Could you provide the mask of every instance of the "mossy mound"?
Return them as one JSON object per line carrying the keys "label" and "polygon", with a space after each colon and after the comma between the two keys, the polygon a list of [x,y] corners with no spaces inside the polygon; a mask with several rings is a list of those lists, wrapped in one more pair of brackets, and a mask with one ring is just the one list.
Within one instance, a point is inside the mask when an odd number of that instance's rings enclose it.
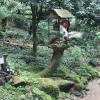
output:
{"label": "mossy mound", "polygon": [[54,80],[50,78],[36,78],[38,79],[34,79],[33,84],[33,86],[37,87],[42,91],[43,91],[47,94],[53,97],[58,98],[59,94],[60,91],[65,92],[70,92],[71,89],[75,87],[73,86],[76,86],[74,82],[66,80],[60,79],[62,80],[57,79],[59,80]]}
{"label": "mossy mound", "polygon": [[41,78],[39,79],[38,79],[41,85],[40,88],[42,91],[46,91],[45,92],[53,97],[56,97],[57,98],[59,94],[59,88],[56,83],[56,82],[49,78]]}

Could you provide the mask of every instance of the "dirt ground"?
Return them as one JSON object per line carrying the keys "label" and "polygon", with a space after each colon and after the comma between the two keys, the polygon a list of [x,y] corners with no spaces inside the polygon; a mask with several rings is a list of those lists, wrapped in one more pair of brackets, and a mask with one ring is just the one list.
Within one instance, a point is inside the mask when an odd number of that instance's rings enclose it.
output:
{"label": "dirt ground", "polygon": [[92,81],[91,81],[88,86],[89,90],[89,91],[86,96],[82,97],[84,98],[79,98],[76,100],[100,100],[100,79],[96,79]]}

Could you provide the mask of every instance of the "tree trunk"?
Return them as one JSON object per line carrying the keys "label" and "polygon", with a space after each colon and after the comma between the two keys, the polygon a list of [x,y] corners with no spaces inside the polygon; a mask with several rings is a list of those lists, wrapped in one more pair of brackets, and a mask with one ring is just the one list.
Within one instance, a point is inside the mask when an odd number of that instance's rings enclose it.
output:
{"label": "tree trunk", "polygon": [[55,72],[60,63],[61,58],[63,55],[64,49],[59,50],[59,49],[54,50],[53,48],[53,55],[50,63],[48,67],[50,73],[51,73]]}
{"label": "tree trunk", "polygon": [[6,32],[6,28],[7,22],[7,18],[3,18],[5,19],[2,19],[1,23],[3,32]]}
{"label": "tree trunk", "polygon": [[30,23],[29,31],[29,35],[32,35],[32,23]]}
{"label": "tree trunk", "polygon": [[31,5],[32,15],[32,26],[33,40],[33,53],[34,57],[36,57],[37,51],[37,37],[36,33],[37,27],[37,14],[36,16],[37,12],[37,7],[34,3],[34,5]]}
{"label": "tree trunk", "polygon": [[49,66],[48,64],[48,68],[46,68],[42,73],[41,71],[40,76],[50,76],[51,75],[56,71],[60,64],[60,62],[64,52],[64,47],[59,47],[61,48],[57,47],[55,48],[53,48],[53,55],[51,59]]}

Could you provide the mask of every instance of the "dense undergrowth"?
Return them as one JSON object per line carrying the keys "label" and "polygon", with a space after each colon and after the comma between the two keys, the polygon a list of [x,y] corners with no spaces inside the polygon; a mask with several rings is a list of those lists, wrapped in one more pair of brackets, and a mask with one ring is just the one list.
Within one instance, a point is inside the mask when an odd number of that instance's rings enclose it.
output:
{"label": "dense undergrowth", "polygon": [[[99,48],[99,46],[95,45],[95,41],[97,41],[99,37],[99,33],[98,32],[97,36],[94,36],[94,40],[86,39],[88,36],[86,37],[82,40],[81,41],[83,44],[75,46],[76,45],[72,46],[66,50],[65,50],[60,66],[55,73],[55,74],[48,78],[40,78],[42,77],[38,76],[38,73],[47,67],[48,67],[49,62],[52,55],[52,50],[46,46],[38,46],[37,57],[35,62],[34,62],[32,54],[32,48],[30,47],[25,47],[21,48],[17,45],[18,46],[14,46],[3,44],[3,46],[0,46],[0,55],[1,57],[3,53],[7,52],[9,56],[8,60],[9,62],[9,64],[13,71],[15,71],[15,75],[18,75],[22,77],[26,83],[26,84],[21,86],[15,87],[8,83],[4,86],[0,86],[0,91],[2,91],[0,95],[0,99],[9,100],[25,100],[27,97],[27,100],[32,100],[37,98],[40,100],[63,100],[64,98],[68,98],[70,99],[76,95],[77,96],[83,96],[86,92],[86,86],[90,80],[91,80],[99,76],[99,72],[94,68],[96,64],[95,59],[96,56],[100,55]],[[90,65],[90,60],[93,63],[91,64]],[[61,82],[58,82],[58,80],[61,80]],[[19,39],[17,36],[16,39]]]}

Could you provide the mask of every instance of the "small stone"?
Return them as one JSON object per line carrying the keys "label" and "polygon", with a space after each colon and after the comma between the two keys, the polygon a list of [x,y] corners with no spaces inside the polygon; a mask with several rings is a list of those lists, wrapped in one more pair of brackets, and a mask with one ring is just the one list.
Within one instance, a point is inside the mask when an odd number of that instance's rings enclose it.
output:
{"label": "small stone", "polygon": [[23,83],[25,83],[25,81],[22,77],[18,76],[14,76],[12,77],[13,85],[17,85]]}

